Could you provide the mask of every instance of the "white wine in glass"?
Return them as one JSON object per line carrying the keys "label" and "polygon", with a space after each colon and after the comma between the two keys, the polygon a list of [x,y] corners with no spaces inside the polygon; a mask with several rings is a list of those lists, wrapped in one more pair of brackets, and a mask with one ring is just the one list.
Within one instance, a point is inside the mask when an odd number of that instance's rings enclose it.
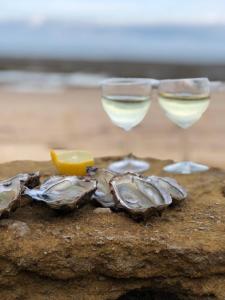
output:
{"label": "white wine in glass", "polygon": [[205,95],[197,96],[192,94],[180,95],[169,95],[161,93],[159,96],[159,101],[160,105],[163,109],[167,117],[174,123],[178,126],[185,129],[191,126],[200,119],[202,115],[207,109],[210,101],[209,96]]}
{"label": "white wine in glass", "polygon": [[123,96],[110,96],[102,97],[102,104],[105,111],[108,115],[113,123],[119,127],[123,128],[124,130],[128,131],[139,124],[144,118],[150,106],[150,102],[149,97],[131,96],[127,96],[121,95]]}
{"label": "white wine in glass", "polygon": [[[179,127],[183,129],[187,129],[199,120],[207,109],[210,102],[209,93],[210,95],[209,82],[207,78],[194,78],[192,79],[164,80],[161,81],[159,85],[159,103],[168,118]],[[185,155],[183,162],[176,163],[165,167],[164,170],[173,173],[189,174],[195,172],[200,172],[208,170],[207,166],[195,163],[187,160],[187,151],[185,151],[187,145],[185,140],[183,140],[183,144]],[[183,137],[185,137],[186,132],[183,132]]]}
{"label": "white wine in glass", "polygon": [[[139,124],[143,120],[149,109],[150,103],[151,81],[147,79],[135,78],[114,78],[105,80],[102,84],[102,104],[105,111],[113,123],[126,131],[130,130]],[[135,158],[126,157],[125,159],[113,163],[109,165],[109,170],[119,173],[129,172],[142,172],[149,169],[149,163],[141,160],[133,159]]]}

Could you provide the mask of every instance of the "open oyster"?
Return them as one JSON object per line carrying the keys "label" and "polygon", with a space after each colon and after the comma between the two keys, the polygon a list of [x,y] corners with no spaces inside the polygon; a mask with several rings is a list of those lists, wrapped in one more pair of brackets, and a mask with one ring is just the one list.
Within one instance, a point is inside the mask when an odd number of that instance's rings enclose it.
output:
{"label": "open oyster", "polygon": [[13,180],[3,181],[0,182],[0,216],[9,214],[9,212],[15,209],[19,206],[21,193],[21,184],[20,180],[16,179]]}
{"label": "open oyster", "polygon": [[0,216],[4,215],[8,215],[10,211],[15,210],[20,204],[21,194],[26,185],[28,187],[33,187],[39,184],[39,174],[38,172],[36,173],[20,173],[13,177],[0,181]]}
{"label": "open oyster", "polygon": [[179,185],[175,179],[167,177],[150,176],[146,178],[148,182],[153,183],[161,188],[166,190],[175,201],[177,200],[178,201],[185,199],[187,197],[187,193],[185,189],[180,185]]}
{"label": "open oyster", "polygon": [[92,168],[88,168],[88,174],[94,177],[97,181],[97,188],[95,192],[92,196],[92,199],[96,201],[102,206],[106,208],[110,208],[115,206],[115,202],[112,194],[110,188],[109,183],[112,178],[115,174],[111,172],[104,169],[100,169],[91,167]]}
{"label": "open oyster", "polygon": [[4,182],[8,182],[16,180],[19,180],[23,186],[25,186],[29,188],[32,188],[39,185],[40,183],[40,176],[39,172],[34,172],[36,173],[20,173],[16,175],[15,176],[8,179],[4,180]]}
{"label": "open oyster", "polygon": [[74,176],[60,177],[62,176],[53,176],[46,181],[41,185],[39,189],[26,189],[24,193],[25,196],[28,196],[35,200],[44,202],[52,208],[55,209],[67,210],[71,210],[83,204],[87,198],[85,197],[92,194],[96,190],[97,184],[95,180],[84,178],[82,179],[78,177]]}
{"label": "open oyster", "polygon": [[153,182],[151,182],[144,178],[136,174],[130,173],[126,173],[126,174],[114,176],[110,181],[111,190],[114,196],[115,201],[117,206],[126,210],[132,214],[139,214],[144,215],[154,211],[159,210],[166,207],[172,203],[172,199],[169,193],[164,189],[157,185]]}

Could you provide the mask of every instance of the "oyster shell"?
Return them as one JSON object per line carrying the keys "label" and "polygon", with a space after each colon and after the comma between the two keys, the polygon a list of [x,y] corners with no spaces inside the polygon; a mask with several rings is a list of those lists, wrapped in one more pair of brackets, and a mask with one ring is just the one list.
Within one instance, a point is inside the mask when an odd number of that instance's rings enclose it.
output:
{"label": "oyster shell", "polygon": [[20,205],[21,195],[22,192],[26,185],[28,187],[33,187],[39,184],[39,177],[40,179],[39,172],[35,173],[20,173],[13,177],[0,181],[0,216],[4,215],[8,215],[10,211],[14,210]]}
{"label": "oyster shell", "polygon": [[130,173],[126,173],[126,174],[114,176],[110,181],[111,190],[114,196],[116,203],[117,207],[122,208],[126,210],[132,214],[139,214],[144,215],[154,211],[159,210],[166,207],[172,203],[172,199],[169,193],[164,189],[157,185],[153,182],[148,181],[147,179],[140,176],[136,174]]}
{"label": "oyster shell", "polygon": [[86,196],[91,195],[95,191],[98,183],[94,180],[86,178],[81,179],[81,178],[74,176],[60,177],[62,176],[53,176],[47,180],[41,185],[39,189],[26,189],[24,193],[25,196],[28,196],[35,200],[45,202],[49,206],[54,209],[71,210],[79,206],[85,202]]}
{"label": "oyster shell", "polygon": [[161,188],[166,190],[169,193],[173,200],[175,200],[179,201],[185,199],[187,196],[187,191],[180,185],[179,185],[175,179],[167,177],[149,176],[148,178],[147,176],[147,181],[151,183],[155,183],[157,185]]}
{"label": "oyster shell", "polygon": [[5,180],[0,182],[0,216],[9,214],[9,212],[15,209],[19,206],[20,202],[21,190],[21,183],[19,179],[17,178],[15,179],[5,181],[7,180]]}
{"label": "oyster shell", "polygon": [[39,185],[40,183],[40,176],[39,172],[34,172],[36,173],[20,173],[16,175],[15,176],[5,180],[2,182],[7,182],[16,180],[18,179],[24,187],[25,186],[29,188],[32,188]]}
{"label": "oyster shell", "polygon": [[104,169],[92,168],[88,168],[88,174],[94,177],[97,181],[97,188],[95,192],[92,196],[92,199],[99,203],[102,206],[106,208],[111,208],[115,206],[115,202],[112,194],[110,188],[109,183],[112,178],[115,174],[111,172]]}

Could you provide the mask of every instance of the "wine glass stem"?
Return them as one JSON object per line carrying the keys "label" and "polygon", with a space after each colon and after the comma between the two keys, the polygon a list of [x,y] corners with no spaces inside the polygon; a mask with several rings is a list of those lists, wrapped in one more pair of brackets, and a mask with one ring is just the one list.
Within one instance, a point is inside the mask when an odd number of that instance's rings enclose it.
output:
{"label": "wine glass stem", "polygon": [[123,140],[125,152],[125,156],[124,159],[128,161],[130,160],[130,154],[132,153],[131,146],[130,133],[131,129],[127,131],[124,131],[124,132],[126,136],[127,137]]}
{"label": "wine glass stem", "polygon": [[188,133],[187,129],[181,129],[180,127],[180,135],[181,147],[182,151],[183,161],[188,161],[189,159],[189,144]]}

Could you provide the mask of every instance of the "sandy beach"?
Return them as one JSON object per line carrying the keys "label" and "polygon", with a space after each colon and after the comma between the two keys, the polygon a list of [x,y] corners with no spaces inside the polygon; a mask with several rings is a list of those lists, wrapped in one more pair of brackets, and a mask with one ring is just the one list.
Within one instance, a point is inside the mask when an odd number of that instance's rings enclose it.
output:
{"label": "sandy beach", "polygon": [[[156,97],[153,97],[151,107],[146,117],[140,126],[127,133],[113,125],[103,110],[100,101],[100,90],[96,88],[78,88],[59,92],[46,93],[42,92],[24,93],[1,88],[0,93],[1,110],[0,115],[0,162],[23,159],[40,160],[49,160],[49,148],[83,149],[91,151],[95,157],[131,153],[143,157],[147,156],[165,159],[182,160],[182,130],[177,128],[165,117],[158,104]],[[224,93],[214,93],[209,108],[200,121],[188,130],[188,147],[190,159],[214,166],[225,167],[225,160],[224,151],[225,147],[224,132],[224,120],[225,110]]]}

